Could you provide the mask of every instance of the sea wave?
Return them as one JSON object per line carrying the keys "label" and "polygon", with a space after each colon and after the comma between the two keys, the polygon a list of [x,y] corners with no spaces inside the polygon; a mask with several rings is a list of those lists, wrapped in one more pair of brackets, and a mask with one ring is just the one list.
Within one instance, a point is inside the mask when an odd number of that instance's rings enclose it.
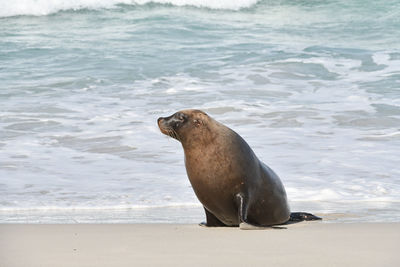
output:
{"label": "sea wave", "polygon": [[130,5],[144,5],[152,3],[155,4],[163,4],[177,6],[191,6],[201,8],[218,9],[235,10],[239,10],[243,8],[248,8],[256,4],[260,0],[238,0],[234,1],[226,0],[221,0],[217,1],[213,0],[16,0],[11,2],[6,2],[0,3],[0,17],[6,17],[24,15],[30,15],[39,16],[52,14],[61,11],[70,10],[91,9],[114,8],[121,4]]}

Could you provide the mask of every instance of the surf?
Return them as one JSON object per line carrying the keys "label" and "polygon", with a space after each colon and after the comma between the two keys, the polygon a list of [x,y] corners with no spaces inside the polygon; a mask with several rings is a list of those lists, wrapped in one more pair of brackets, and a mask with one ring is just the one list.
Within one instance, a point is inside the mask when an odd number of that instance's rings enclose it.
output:
{"label": "surf", "polygon": [[122,5],[139,6],[154,4],[176,6],[182,7],[183,6],[187,6],[199,8],[235,10],[239,10],[243,8],[248,8],[256,4],[260,0],[239,0],[235,1],[225,0],[216,1],[212,0],[74,0],[70,1],[62,0],[18,0],[0,4],[0,17],[8,17],[25,15],[42,16],[57,13],[57,12],[70,10],[75,11],[87,9],[89,10],[110,9],[115,9]]}

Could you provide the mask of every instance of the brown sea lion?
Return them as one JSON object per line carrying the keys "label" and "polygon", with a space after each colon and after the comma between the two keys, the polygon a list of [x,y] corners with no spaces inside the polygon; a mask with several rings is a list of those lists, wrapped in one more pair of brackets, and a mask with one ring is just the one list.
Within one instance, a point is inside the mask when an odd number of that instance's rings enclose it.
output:
{"label": "brown sea lion", "polygon": [[185,156],[185,164],[188,176],[196,195],[204,207],[207,221],[204,226],[239,226],[243,229],[252,229],[269,226],[283,224],[292,219],[293,221],[306,219],[311,220],[320,218],[307,213],[295,213],[291,215],[284,186],[275,172],[257,158],[255,154],[243,138],[231,129],[218,122],[200,110],[182,110],[168,117],[158,119],[158,125],[161,132],[181,142]]}

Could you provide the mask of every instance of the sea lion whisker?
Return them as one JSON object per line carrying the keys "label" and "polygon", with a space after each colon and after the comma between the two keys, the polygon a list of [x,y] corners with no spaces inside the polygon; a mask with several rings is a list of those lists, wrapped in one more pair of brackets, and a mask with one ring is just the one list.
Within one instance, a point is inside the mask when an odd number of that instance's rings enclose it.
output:
{"label": "sea lion whisker", "polygon": [[180,141],[180,139],[176,131],[174,129],[173,132],[175,136],[176,139]]}
{"label": "sea lion whisker", "polygon": [[174,130],[171,128],[170,127],[169,132],[170,136],[174,138],[176,138],[176,134]]}
{"label": "sea lion whisker", "polygon": [[174,129],[170,128],[169,128],[166,130],[168,135],[171,137],[176,139],[180,141],[180,140],[177,133]]}
{"label": "sea lion whisker", "polygon": [[174,138],[175,138],[174,133],[172,129],[169,129],[168,132],[169,136],[173,137]]}

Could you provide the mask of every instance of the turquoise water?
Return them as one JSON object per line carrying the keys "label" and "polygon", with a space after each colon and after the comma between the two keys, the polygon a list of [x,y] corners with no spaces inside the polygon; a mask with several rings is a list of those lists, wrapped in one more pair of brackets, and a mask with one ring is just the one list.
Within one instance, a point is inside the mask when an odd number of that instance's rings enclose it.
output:
{"label": "turquoise water", "polygon": [[183,153],[179,143],[162,135],[157,128],[156,119],[184,108],[199,108],[235,130],[245,138],[260,158],[278,173],[285,185],[293,209],[321,213],[358,214],[351,220],[399,221],[400,196],[400,1],[394,1],[217,1],[182,0],[160,1],[77,0],[73,1],[17,1],[0,5],[0,222],[196,222],[203,217],[201,208],[187,180],[183,162]]}

